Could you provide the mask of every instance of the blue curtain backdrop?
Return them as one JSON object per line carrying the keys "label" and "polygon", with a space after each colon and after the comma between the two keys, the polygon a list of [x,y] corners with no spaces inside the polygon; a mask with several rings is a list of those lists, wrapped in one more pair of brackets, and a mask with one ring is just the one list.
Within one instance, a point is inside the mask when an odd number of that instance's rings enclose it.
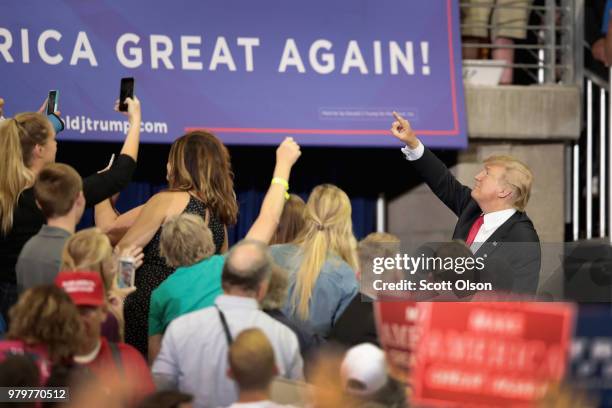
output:
{"label": "blue curtain backdrop", "polygon": [[[237,196],[240,207],[238,221],[236,225],[228,229],[229,241],[231,245],[245,236],[248,230],[256,218],[266,191],[254,189],[245,190],[237,191]],[[358,240],[376,229],[375,211],[375,199],[367,197],[351,197],[353,227]],[[166,188],[166,184],[157,184],[145,182],[132,182],[121,194],[116,207],[121,213],[144,203],[149,197],[157,192]],[[93,209],[87,209],[78,227],[80,229],[94,226]],[[305,201],[308,197],[308,192],[304,192],[292,190],[296,194],[300,195]]]}
{"label": "blue curtain backdrop", "polygon": [[[385,168],[390,164],[405,166],[401,153],[396,149],[305,148],[300,159],[294,168],[290,182],[290,191],[299,195],[306,201],[312,188],[321,183],[334,183],[345,191],[351,199],[354,232],[358,240],[376,229],[375,211],[377,194],[393,189],[384,181],[389,179],[388,172],[397,174],[398,170]],[[249,147],[229,146],[235,178],[235,188],[240,207],[237,225],[229,228],[229,239],[231,244],[244,237],[257,215],[271,178],[275,157],[275,147]],[[169,145],[142,145],[140,150],[137,170],[132,182],[121,194],[117,204],[118,210],[122,212],[144,203],[152,195],[166,187],[165,178],[166,164]],[[73,165],[83,177],[105,167],[111,154],[119,152],[121,146],[114,143],[95,143],[59,142],[57,161]],[[78,229],[93,226],[93,210],[89,209],[85,212]]]}

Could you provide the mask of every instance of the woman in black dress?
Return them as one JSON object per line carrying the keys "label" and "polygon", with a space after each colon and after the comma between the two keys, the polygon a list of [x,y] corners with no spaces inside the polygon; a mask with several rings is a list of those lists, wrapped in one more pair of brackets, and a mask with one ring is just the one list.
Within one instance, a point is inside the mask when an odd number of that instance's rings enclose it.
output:
{"label": "woman in black dress", "polygon": [[[182,213],[192,213],[204,218],[213,234],[216,253],[226,252],[227,248],[227,225],[235,224],[237,216],[238,208],[233,187],[233,176],[228,150],[213,134],[196,130],[187,134],[176,140],[171,147],[167,167],[169,189],[154,195],[137,212],[137,217],[118,244],[120,248],[131,246],[142,246],[145,257],[143,264],[136,274],[135,281],[136,291],[127,297],[124,307],[125,319],[125,340],[147,356],[148,336],[148,315],[151,292],[174,271],[159,253],[159,244],[161,227],[167,218]],[[112,234],[113,227],[103,228]],[[121,220],[117,219],[115,225],[121,224]],[[105,209],[96,207],[96,211]]]}
{"label": "woman in black dress", "polygon": [[[32,186],[37,174],[46,164],[54,162],[57,149],[56,133],[50,121],[40,113],[26,112],[0,122],[0,312],[6,320],[8,310],[17,300],[15,265],[20,252],[27,241],[38,232],[46,220],[36,204]],[[126,137],[120,154],[108,170],[83,178],[83,191],[87,206],[91,207],[120,191],[129,183],[135,170],[139,146],[141,121],[140,103],[137,98],[127,98],[128,110],[127,115],[130,125],[130,129]]]}

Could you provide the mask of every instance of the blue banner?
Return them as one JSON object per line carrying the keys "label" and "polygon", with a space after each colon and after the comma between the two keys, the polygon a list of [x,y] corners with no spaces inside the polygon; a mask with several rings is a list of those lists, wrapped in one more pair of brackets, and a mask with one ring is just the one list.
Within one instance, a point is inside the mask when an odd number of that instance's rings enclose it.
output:
{"label": "blue banner", "polygon": [[275,0],[186,0],[169,2],[100,0],[96,1],[66,0],[50,2],[13,0],[4,2],[0,20],[0,67],[3,79],[0,94],[5,100],[7,113],[38,109],[50,89],[59,89],[59,108],[68,126],[59,139],[121,141],[128,125],[123,116],[112,111],[114,100],[118,98],[120,77],[135,77],[135,91],[143,106],[142,141],[169,143],[189,129],[209,129],[229,144],[275,144],[288,134],[297,138],[302,145],[363,146],[395,146],[399,143],[389,134],[393,109],[406,116],[428,146],[460,148],[467,144],[461,65],[458,1],[454,0],[405,1],[397,0],[349,0],[294,2]]}

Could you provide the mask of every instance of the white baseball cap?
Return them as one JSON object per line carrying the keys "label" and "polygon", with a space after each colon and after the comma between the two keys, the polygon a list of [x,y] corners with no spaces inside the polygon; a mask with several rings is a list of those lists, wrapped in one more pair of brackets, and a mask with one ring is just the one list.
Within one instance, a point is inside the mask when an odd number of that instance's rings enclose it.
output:
{"label": "white baseball cap", "polygon": [[340,370],[342,385],[347,393],[358,396],[369,396],[380,390],[387,382],[388,378],[386,362],[384,353],[381,349],[374,345],[369,343],[362,343],[351,348],[347,352],[341,365]]}

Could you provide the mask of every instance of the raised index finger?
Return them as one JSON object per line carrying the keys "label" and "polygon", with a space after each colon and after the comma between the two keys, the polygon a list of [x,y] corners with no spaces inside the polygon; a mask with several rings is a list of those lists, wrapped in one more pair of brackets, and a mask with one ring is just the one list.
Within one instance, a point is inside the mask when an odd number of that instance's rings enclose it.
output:
{"label": "raised index finger", "polygon": [[394,111],[392,113],[395,119],[401,123],[402,123],[406,122],[406,118],[405,120],[401,115]]}

